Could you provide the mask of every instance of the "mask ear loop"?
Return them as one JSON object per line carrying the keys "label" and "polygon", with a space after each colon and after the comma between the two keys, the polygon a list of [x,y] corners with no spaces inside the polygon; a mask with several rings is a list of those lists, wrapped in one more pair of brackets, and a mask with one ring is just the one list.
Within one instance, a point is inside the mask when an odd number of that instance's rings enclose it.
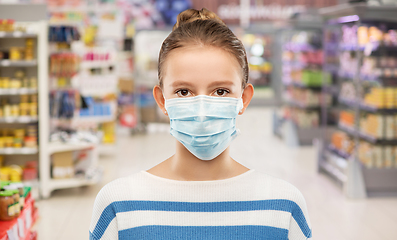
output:
{"label": "mask ear loop", "polygon": [[243,94],[244,92],[244,88],[240,97],[242,103],[241,110],[240,108],[239,113],[242,113],[242,109],[244,108],[244,103],[242,99]]}

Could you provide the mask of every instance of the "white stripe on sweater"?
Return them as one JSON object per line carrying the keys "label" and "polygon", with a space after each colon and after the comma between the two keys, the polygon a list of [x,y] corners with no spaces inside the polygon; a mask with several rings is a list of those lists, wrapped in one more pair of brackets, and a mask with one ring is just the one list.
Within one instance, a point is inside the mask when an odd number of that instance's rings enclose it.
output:
{"label": "white stripe on sweater", "polygon": [[137,211],[118,213],[117,217],[119,224],[119,230],[122,230],[136,227],[152,225],[183,226],[230,226],[253,225],[258,225],[269,226],[279,228],[288,229],[291,216],[290,212],[267,210],[263,211],[228,212],[179,212],[157,211]]}

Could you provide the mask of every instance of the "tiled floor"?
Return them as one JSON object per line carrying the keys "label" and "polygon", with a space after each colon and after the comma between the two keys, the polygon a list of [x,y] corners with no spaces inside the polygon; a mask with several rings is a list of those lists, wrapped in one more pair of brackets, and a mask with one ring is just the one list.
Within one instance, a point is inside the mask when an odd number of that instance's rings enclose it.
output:
{"label": "tiled floor", "polygon": [[[349,200],[345,198],[340,188],[325,175],[317,173],[315,153],[314,149],[310,147],[292,149],[287,147],[283,142],[273,136],[271,132],[271,109],[249,108],[243,116],[238,118],[237,122],[242,134],[233,142],[231,153],[235,159],[248,167],[256,169],[286,180],[298,187],[306,198],[313,229],[314,239],[325,240],[397,240],[397,198],[376,198],[364,200]],[[103,185],[112,180],[153,166],[172,155],[175,143],[174,139],[165,131],[132,136],[125,134],[119,137],[117,155],[100,158],[100,164],[105,167],[105,176],[100,185],[74,189],[55,191],[50,199],[37,202],[41,217],[37,227],[39,240],[73,240],[88,239],[88,231],[94,199],[97,193]]]}

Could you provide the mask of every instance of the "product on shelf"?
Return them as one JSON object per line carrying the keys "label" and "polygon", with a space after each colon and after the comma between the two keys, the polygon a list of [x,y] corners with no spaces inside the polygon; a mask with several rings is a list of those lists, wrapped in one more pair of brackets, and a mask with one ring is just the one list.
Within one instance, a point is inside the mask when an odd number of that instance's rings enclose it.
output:
{"label": "product on shelf", "polygon": [[23,169],[22,179],[25,181],[29,181],[34,180],[38,178],[38,162],[36,161],[29,161],[25,163],[25,167]]}
{"label": "product on shelf", "polygon": [[117,123],[113,122],[102,123],[102,129],[103,133],[102,142],[106,144],[115,143],[116,139],[116,124]]}
{"label": "product on shelf", "polygon": [[11,100],[9,102],[7,98],[3,98],[0,104],[0,118],[16,117],[25,116],[37,117],[38,112],[37,111],[38,108],[37,95],[20,95],[19,97],[19,101],[16,101],[16,97]]}
{"label": "product on shelf", "polygon": [[286,93],[286,97],[288,102],[295,103],[300,105],[303,107],[320,107],[323,102],[327,106],[331,104],[332,97],[330,94],[313,91],[309,89],[289,88]]}
{"label": "product on shelf", "polygon": [[340,124],[347,127],[354,128],[355,120],[355,115],[353,111],[348,111],[344,110],[339,113],[339,124]]}
{"label": "product on shelf", "polygon": [[247,57],[250,70],[250,77],[249,81],[255,86],[268,86],[271,80],[270,76],[273,67],[271,62],[269,61],[272,55],[271,49],[272,43],[272,37],[267,34],[246,34],[242,36],[242,41],[247,51]]}
{"label": "product on shelf", "polygon": [[388,87],[384,88],[378,87],[372,87],[374,88],[370,88],[368,93],[364,95],[364,103],[371,106],[378,108],[395,109],[397,108],[397,88],[395,87]]}
{"label": "product on shelf", "polygon": [[0,191],[0,221],[9,221],[15,218],[16,217],[15,210],[15,204],[16,204],[13,196],[13,192],[11,191]]}
{"label": "product on shelf", "polygon": [[33,39],[26,39],[25,42],[25,47],[14,46],[0,52],[0,59],[8,59],[12,61],[18,61],[23,60],[30,61],[34,59],[34,52],[35,40]]}
{"label": "product on shelf", "polygon": [[11,19],[0,19],[0,31],[10,32],[14,31],[14,27],[15,21]]}
{"label": "product on shelf", "polygon": [[289,119],[291,119],[297,126],[298,127],[302,129],[315,128],[319,127],[320,117],[319,118],[319,113],[315,111],[307,111],[300,109],[288,107],[284,108],[284,118]]}
{"label": "product on shelf", "polygon": [[37,125],[28,125],[26,129],[3,129],[1,130],[2,132],[0,136],[0,149],[3,148],[22,148],[20,147],[36,148],[37,146]]}
{"label": "product on shelf", "polygon": [[80,113],[79,116],[83,118],[85,117],[102,116],[112,116],[112,107],[110,103],[105,101],[101,102],[95,101],[94,98],[90,97],[84,97],[86,105],[87,103],[87,108],[83,109],[80,109]]}
{"label": "product on shelf", "polygon": [[59,179],[70,178],[74,177],[73,155],[73,152],[69,151],[70,152],[66,152],[56,153],[51,156],[52,160],[52,177],[55,179]]}
{"label": "product on shelf", "polygon": [[78,27],[70,26],[51,26],[49,29],[49,41],[52,42],[69,42],[76,41],[80,40],[80,34],[77,28]]}
{"label": "product on shelf", "polygon": [[50,57],[50,74],[54,77],[71,77],[78,73],[79,69],[80,62],[80,58],[77,54],[71,53],[60,53],[56,54],[52,54]]}
{"label": "product on shelf", "polygon": [[358,148],[358,156],[360,161],[368,168],[397,168],[397,161],[395,157],[397,156],[397,146],[390,146],[374,145],[370,143],[362,141]]}
{"label": "product on shelf", "polygon": [[354,83],[349,81],[350,82],[343,82],[341,85],[339,95],[339,99],[341,100],[356,101],[357,99],[358,94],[356,89]]}
{"label": "product on shelf", "polygon": [[[20,182],[0,181],[0,220],[4,225],[9,223],[13,220],[19,217],[26,218],[26,213],[22,210],[27,209],[33,210],[30,208],[35,204],[31,196],[31,188],[26,186]],[[28,221],[31,219],[30,216]]]}
{"label": "product on shelf", "polygon": [[357,30],[358,42],[359,46],[364,46],[370,43],[381,43],[387,46],[397,46],[397,38],[396,29],[383,30],[375,26],[359,26]]}
{"label": "product on shelf", "polygon": [[397,138],[396,132],[397,124],[397,116],[395,115],[385,115],[369,114],[365,114],[367,115],[362,116],[360,120],[360,131],[365,134],[373,137],[379,139],[385,139],[392,140]]}
{"label": "product on shelf", "polygon": [[354,141],[350,136],[345,133],[341,131],[337,131],[333,133],[331,137],[331,142],[332,146],[341,152],[349,155],[353,153],[354,147]]}
{"label": "product on shelf", "polygon": [[91,161],[92,157],[92,152],[88,150],[80,150],[78,151],[70,151],[66,152],[54,153],[51,157],[51,163],[52,169],[51,174],[53,179],[66,179],[76,177],[81,177],[88,178],[88,174],[89,168],[87,164],[88,161]]}

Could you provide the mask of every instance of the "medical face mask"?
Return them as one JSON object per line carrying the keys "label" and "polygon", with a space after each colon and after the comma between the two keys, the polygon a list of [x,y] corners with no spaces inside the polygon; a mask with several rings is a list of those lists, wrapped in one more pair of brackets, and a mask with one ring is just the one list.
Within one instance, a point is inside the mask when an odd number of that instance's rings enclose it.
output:
{"label": "medical face mask", "polygon": [[239,130],[235,127],[236,118],[243,107],[243,103],[241,98],[218,97],[213,97],[202,95],[194,97],[180,98],[176,98],[165,100],[165,107],[170,119],[170,133],[190,151],[193,155],[202,160],[212,160],[224,151],[235,137],[239,134]]}

